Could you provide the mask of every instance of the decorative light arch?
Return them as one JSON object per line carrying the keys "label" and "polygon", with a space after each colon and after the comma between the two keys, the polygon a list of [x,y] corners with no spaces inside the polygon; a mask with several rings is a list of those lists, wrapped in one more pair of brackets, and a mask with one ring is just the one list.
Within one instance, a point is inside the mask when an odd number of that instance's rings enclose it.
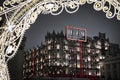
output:
{"label": "decorative light arch", "polygon": [[102,10],[102,11],[106,13],[106,17],[109,18],[111,18],[116,17],[119,21],[120,19],[120,3],[116,0],[5,0],[2,6],[0,6],[0,20],[4,19],[4,25],[1,27],[0,28],[0,64],[0,80],[10,80],[9,74],[8,70],[7,65],[8,60],[14,57],[15,54],[19,47],[23,37],[26,30],[30,28],[30,24],[33,24],[37,18],[39,14],[46,14],[59,15],[65,8],[65,11],[69,13],[73,13],[77,11],[79,8],[81,6],[87,3],[89,4],[93,4],[93,8],[98,11]]}

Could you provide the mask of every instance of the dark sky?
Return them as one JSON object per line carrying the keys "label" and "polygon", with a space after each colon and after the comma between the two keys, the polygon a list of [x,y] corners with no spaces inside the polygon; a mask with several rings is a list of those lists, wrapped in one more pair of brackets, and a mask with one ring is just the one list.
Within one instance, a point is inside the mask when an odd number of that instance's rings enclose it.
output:
{"label": "dark sky", "polygon": [[72,26],[84,28],[87,28],[88,36],[90,36],[90,37],[98,35],[98,32],[106,33],[106,36],[109,37],[111,43],[115,43],[120,44],[120,20],[119,22],[116,18],[112,19],[107,19],[104,12],[100,11],[96,11],[94,10],[92,5],[91,5],[85,4],[87,5],[80,6],[80,8],[76,13],[70,14],[65,11],[63,11],[60,15],[54,16],[50,14],[45,15],[41,14],[39,16],[35,23],[31,25],[31,27],[28,31],[27,29],[26,36],[27,38],[26,45],[25,49],[27,50],[31,49],[37,45],[40,45],[41,42],[44,42],[44,38],[46,33],[48,32],[52,32],[54,29],[57,33],[58,31],[60,32],[61,30],[65,31],[65,26]]}

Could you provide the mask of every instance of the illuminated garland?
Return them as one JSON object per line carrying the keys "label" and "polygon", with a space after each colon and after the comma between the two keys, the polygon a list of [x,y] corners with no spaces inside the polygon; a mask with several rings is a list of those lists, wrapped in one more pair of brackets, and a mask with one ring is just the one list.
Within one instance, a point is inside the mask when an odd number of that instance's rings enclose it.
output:
{"label": "illuminated garland", "polygon": [[39,14],[47,14],[58,15],[63,12],[64,8],[67,13],[73,13],[77,11],[81,5],[82,5],[86,4],[84,3],[93,4],[93,8],[98,11],[102,10],[102,11],[106,13],[106,17],[108,18],[112,18],[116,17],[119,21],[120,19],[120,3],[116,0],[5,0],[2,7],[0,7],[0,20],[4,19],[5,17],[5,24],[1,27],[0,28],[1,35],[0,36],[0,80],[10,80],[7,68],[7,61],[12,58],[13,58],[15,54],[19,47],[23,37],[26,30],[30,28],[30,24],[33,24],[37,18]]}

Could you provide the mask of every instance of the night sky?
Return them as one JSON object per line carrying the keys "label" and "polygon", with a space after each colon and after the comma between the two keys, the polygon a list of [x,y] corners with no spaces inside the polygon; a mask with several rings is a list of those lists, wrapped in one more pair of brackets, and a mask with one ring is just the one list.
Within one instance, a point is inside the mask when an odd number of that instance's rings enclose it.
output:
{"label": "night sky", "polygon": [[62,29],[65,33],[65,26],[73,26],[83,28],[87,28],[87,33],[88,33],[87,35],[91,37],[96,36],[97,36],[99,32],[106,33],[106,36],[109,37],[111,43],[115,43],[120,44],[120,37],[119,39],[120,35],[119,36],[120,32],[120,20],[119,22],[116,18],[112,19],[107,19],[104,12],[102,11],[96,11],[93,9],[93,5],[91,5],[85,4],[87,5],[80,6],[80,8],[76,13],[70,14],[65,11],[63,11],[60,15],[54,16],[50,14],[44,15],[45,14],[40,14],[38,18],[34,24],[32,24],[30,29],[28,30],[27,31],[25,35],[27,38],[25,49],[26,50],[33,49],[31,48],[38,46],[36,45],[40,45],[41,42],[44,42],[44,39],[47,32],[52,32],[54,29],[56,32],[60,32]]}

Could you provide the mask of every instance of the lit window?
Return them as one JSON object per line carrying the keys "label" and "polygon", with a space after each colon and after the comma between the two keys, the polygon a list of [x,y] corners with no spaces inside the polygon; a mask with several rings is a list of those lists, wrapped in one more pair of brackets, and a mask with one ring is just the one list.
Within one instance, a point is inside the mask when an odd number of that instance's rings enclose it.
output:
{"label": "lit window", "polygon": [[66,66],[68,65],[68,62],[64,62],[63,65]]}
{"label": "lit window", "polygon": [[77,56],[77,60],[80,60],[80,56],[78,54]]}
{"label": "lit window", "polygon": [[51,42],[51,40],[48,40],[48,44],[52,43]]}
{"label": "lit window", "polygon": [[36,63],[38,63],[38,59],[37,58]]}
{"label": "lit window", "polygon": [[49,65],[50,67],[50,63],[49,61]]}
{"label": "lit window", "polygon": [[43,53],[42,49],[40,52],[41,53]]}
{"label": "lit window", "polygon": [[43,61],[42,57],[40,61],[43,62]]}
{"label": "lit window", "polygon": [[85,59],[85,62],[87,62],[87,59]]}
{"label": "lit window", "polygon": [[69,58],[69,54],[66,54],[65,58],[68,59]]}
{"label": "lit window", "polygon": [[76,63],[74,63],[74,66],[76,66]]}
{"label": "lit window", "polygon": [[48,57],[50,60],[51,57],[49,53]]}
{"label": "lit window", "polygon": [[97,75],[100,76],[101,74],[102,73],[98,72]]}
{"label": "lit window", "polygon": [[81,44],[77,43],[75,44],[78,46]]}
{"label": "lit window", "polygon": [[100,69],[100,65],[98,65],[97,68]]}
{"label": "lit window", "polygon": [[99,59],[103,59],[103,57],[101,56],[99,56]]}
{"label": "lit window", "polygon": [[57,62],[57,66],[61,65],[59,64],[61,63]]}
{"label": "lit window", "polygon": [[105,47],[105,50],[108,50],[108,47]]}
{"label": "lit window", "polygon": [[63,66],[65,65],[61,64],[63,68]]}
{"label": "lit window", "polygon": [[35,69],[39,70],[38,67]]}
{"label": "lit window", "polygon": [[90,53],[92,51],[89,49],[87,49],[87,52]]}
{"label": "lit window", "polygon": [[68,50],[68,46],[65,46],[65,50]]}
{"label": "lit window", "polygon": [[43,69],[43,66],[39,67],[42,69]]}
{"label": "lit window", "polygon": [[25,68],[25,64],[23,64],[23,68]]}
{"label": "lit window", "polygon": [[108,42],[104,42],[106,43],[104,44],[105,46],[109,46]]}
{"label": "lit window", "polygon": [[58,74],[61,72],[57,71],[57,75]]}
{"label": "lit window", "polygon": [[94,46],[98,49],[101,49],[101,46],[97,45]]}
{"label": "lit window", "polygon": [[57,58],[60,58],[60,54],[58,52],[57,54]]}
{"label": "lit window", "polygon": [[103,56],[103,59],[105,59],[105,56]]}
{"label": "lit window", "polygon": [[34,65],[34,62],[32,62],[32,65]]}
{"label": "lit window", "polygon": [[90,75],[93,73],[89,72],[89,76]]}
{"label": "lit window", "polygon": [[51,48],[50,44],[48,47],[48,50],[52,49]]}
{"label": "lit window", "polygon": [[92,45],[88,44],[87,47],[90,47]]}
{"label": "lit window", "polygon": [[80,68],[80,64],[78,62],[77,67],[78,68]]}
{"label": "lit window", "polygon": [[80,48],[78,47],[75,48],[77,49],[75,50],[80,51]]}
{"label": "lit window", "polygon": [[65,40],[65,42],[64,40],[65,44],[69,43]]}
{"label": "lit window", "polygon": [[88,61],[91,61],[91,59],[89,55],[88,57]]}
{"label": "lit window", "polygon": [[60,45],[58,43],[57,45],[57,49],[60,49]]}
{"label": "lit window", "polygon": [[97,57],[96,59],[97,63],[99,60]]}
{"label": "lit window", "polygon": [[105,59],[105,56],[100,55],[102,56],[98,57],[101,59]]}
{"label": "lit window", "polygon": [[89,63],[88,68],[91,68],[91,65]]}
{"label": "lit window", "polygon": [[100,45],[101,45],[101,41],[97,41],[97,44]]}
{"label": "lit window", "polygon": [[100,50],[96,50],[96,53],[100,53]]}

